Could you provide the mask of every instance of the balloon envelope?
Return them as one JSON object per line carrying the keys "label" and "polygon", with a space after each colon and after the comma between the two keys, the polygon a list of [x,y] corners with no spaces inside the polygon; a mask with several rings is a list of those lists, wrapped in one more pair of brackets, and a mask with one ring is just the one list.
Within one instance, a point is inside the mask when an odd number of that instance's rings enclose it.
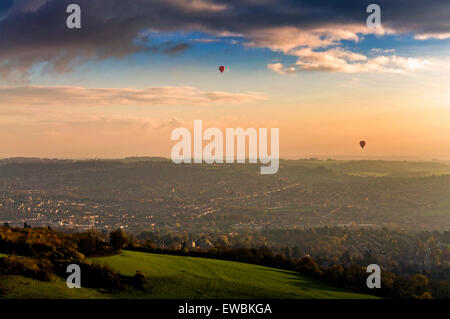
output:
{"label": "balloon envelope", "polygon": [[219,69],[220,72],[223,73],[225,69],[225,67],[224,66],[220,66]]}
{"label": "balloon envelope", "polygon": [[364,141],[360,141],[359,143],[362,149],[363,148],[364,148],[366,144],[366,142]]}

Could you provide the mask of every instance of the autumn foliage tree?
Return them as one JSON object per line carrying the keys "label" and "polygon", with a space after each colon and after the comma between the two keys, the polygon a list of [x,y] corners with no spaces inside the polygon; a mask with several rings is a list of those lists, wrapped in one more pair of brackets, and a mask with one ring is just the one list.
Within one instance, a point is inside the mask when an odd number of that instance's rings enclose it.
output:
{"label": "autumn foliage tree", "polygon": [[117,251],[119,251],[125,247],[129,243],[129,239],[127,235],[124,230],[120,228],[116,230],[111,232],[110,235],[109,242],[112,247]]}

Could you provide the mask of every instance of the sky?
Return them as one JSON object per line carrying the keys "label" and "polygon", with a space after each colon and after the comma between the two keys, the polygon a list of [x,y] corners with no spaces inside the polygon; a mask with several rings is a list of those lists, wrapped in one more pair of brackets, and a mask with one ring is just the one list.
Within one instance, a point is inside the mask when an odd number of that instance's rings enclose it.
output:
{"label": "sky", "polygon": [[[302,157],[317,156],[379,158],[450,159],[450,2],[446,0],[383,0],[378,1],[340,0],[129,0],[6,0],[0,2],[0,157],[113,158],[132,156],[169,156],[175,142],[170,140],[171,132],[178,127],[192,128],[194,120],[203,120],[203,128],[280,128],[280,157]],[[66,7],[73,2],[81,7],[81,29],[68,29]],[[367,5],[377,3],[381,9],[381,27],[373,29],[367,26]],[[368,141],[363,151],[359,146],[359,140]],[[221,64],[227,68],[223,74],[217,69]]]}

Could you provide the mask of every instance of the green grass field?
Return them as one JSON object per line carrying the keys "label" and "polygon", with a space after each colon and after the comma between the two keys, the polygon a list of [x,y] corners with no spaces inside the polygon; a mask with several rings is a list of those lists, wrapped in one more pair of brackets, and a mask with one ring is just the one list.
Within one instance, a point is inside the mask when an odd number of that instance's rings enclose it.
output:
{"label": "green grass field", "polygon": [[49,282],[43,282],[21,276],[0,276],[0,284],[6,292],[1,298],[16,299],[103,299],[110,298],[110,295],[98,291],[94,289],[88,289],[84,288],[78,289],[71,289],[67,288],[66,282],[60,278],[56,278],[56,277]]}
{"label": "green grass field", "polygon": [[[0,275],[0,288],[5,291],[4,295],[0,296],[0,298],[23,299],[59,299],[64,298],[83,299],[108,298],[109,296],[94,289],[68,289],[64,280],[55,276],[48,282],[44,282],[21,276],[10,276]],[[0,258],[8,256],[7,254],[0,253]]]}
{"label": "green grass field", "polygon": [[55,278],[50,282],[43,282],[19,276],[0,276],[0,285],[6,292],[2,298],[134,298],[179,299],[199,298],[203,299],[226,298],[329,298],[337,299],[348,298],[376,298],[372,296],[341,290],[299,275],[293,272],[255,265],[228,261],[210,259],[153,254],[127,251],[123,251],[120,255],[109,257],[93,258],[89,261],[101,264],[107,264],[124,275],[133,276],[138,269],[143,272],[148,279],[148,283],[143,291],[131,289],[118,293],[108,293],[86,288],[76,289],[67,288],[65,282],[59,278]]}
{"label": "green grass field", "polygon": [[138,252],[124,251],[122,254],[110,257],[92,258],[93,262],[105,264],[125,275],[134,275],[138,269],[150,280],[145,292],[133,292],[131,297],[142,298],[286,298],[374,298],[367,295],[344,291],[328,286],[308,278],[299,276],[293,272],[266,267],[242,263],[210,259],[151,254]]}

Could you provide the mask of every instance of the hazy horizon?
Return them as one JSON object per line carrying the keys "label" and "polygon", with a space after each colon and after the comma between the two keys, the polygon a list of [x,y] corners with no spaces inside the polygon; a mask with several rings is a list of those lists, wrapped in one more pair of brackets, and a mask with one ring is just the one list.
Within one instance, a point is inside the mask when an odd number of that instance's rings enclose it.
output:
{"label": "hazy horizon", "polygon": [[[310,159],[327,160],[366,161],[380,160],[383,161],[396,161],[419,162],[439,162],[446,163],[450,162],[450,158],[434,158],[399,156],[356,156],[334,155],[316,155],[312,154],[310,155],[290,155],[280,156],[280,160],[306,160]],[[158,155],[127,155],[129,156],[113,157],[90,156],[84,157],[64,157],[42,156],[16,156],[0,157],[0,160],[25,159],[57,160],[120,160],[138,158],[162,158],[171,161],[170,156]],[[246,157],[246,163],[248,163],[248,157]]]}

